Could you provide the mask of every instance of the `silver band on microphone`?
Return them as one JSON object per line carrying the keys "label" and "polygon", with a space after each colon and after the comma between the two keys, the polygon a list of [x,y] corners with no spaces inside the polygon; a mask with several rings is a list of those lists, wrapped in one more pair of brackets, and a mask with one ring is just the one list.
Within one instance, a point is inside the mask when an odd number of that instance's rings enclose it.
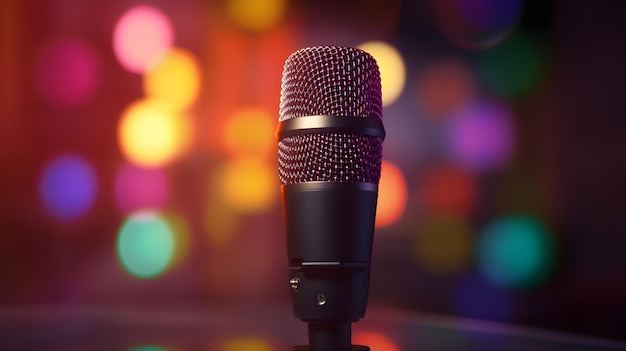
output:
{"label": "silver band on microphone", "polygon": [[291,136],[306,134],[325,133],[350,133],[378,137],[384,140],[385,136],[385,131],[382,122],[373,118],[323,115],[316,115],[314,116],[305,116],[288,119],[278,123],[276,134],[278,140]]}

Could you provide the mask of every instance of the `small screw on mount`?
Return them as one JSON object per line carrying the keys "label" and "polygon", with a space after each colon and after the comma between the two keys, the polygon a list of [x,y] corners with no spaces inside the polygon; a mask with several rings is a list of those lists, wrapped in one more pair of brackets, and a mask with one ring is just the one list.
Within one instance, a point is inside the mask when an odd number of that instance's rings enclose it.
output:
{"label": "small screw on mount", "polygon": [[317,304],[320,306],[324,305],[327,301],[326,296],[322,293],[320,293],[316,295]]}
{"label": "small screw on mount", "polygon": [[299,287],[300,283],[300,278],[298,277],[293,277],[295,278],[291,278],[289,282],[291,287],[294,291],[297,291]]}

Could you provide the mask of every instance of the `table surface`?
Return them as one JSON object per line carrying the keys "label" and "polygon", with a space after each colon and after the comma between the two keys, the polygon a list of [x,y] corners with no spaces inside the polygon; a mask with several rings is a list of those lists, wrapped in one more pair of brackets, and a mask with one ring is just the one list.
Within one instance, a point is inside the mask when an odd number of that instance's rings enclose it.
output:
{"label": "table surface", "polygon": [[[306,324],[292,316],[290,306],[286,304],[267,304],[259,306],[229,305],[203,306],[109,306],[103,305],[83,306],[0,306],[0,350],[65,350],[183,351],[201,350],[234,351],[242,350],[263,351],[290,350],[292,346],[306,344]],[[584,336],[490,322],[433,315],[369,306],[365,319],[353,324],[353,341],[365,340],[376,351],[424,350],[431,351],[446,350],[463,351],[502,350],[546,351],[559,350],[577,351],[626,350],[626,342]]]}

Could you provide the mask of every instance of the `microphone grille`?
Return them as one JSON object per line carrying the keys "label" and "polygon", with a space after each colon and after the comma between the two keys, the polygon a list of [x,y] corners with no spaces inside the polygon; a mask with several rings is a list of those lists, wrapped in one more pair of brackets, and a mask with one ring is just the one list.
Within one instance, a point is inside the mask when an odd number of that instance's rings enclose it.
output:
{"label": "microphone grille", "polygon": [[[347,47],[325,46],[305,48],[297,51],[286,60],[283,72],[279,122],[293,118],[318,115],[328,115],[340,118],[372,118],[382,121],[382,107],[380,77],[379,69],[374,59],[364,51]],[[316,181],[365,182],[378,184],[382,159],[382,138],[350,133],[312,133],[282,138],[279,142],[279,176],[282,184]]]}

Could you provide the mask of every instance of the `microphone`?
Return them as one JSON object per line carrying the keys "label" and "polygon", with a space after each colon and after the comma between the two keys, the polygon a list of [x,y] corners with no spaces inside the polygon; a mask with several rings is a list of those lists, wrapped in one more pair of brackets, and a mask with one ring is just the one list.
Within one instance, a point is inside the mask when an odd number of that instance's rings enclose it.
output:
{"label": "microphone", "polygon": [[382,158],[382,142],[385,136],[382,120],[382,105],[380,75],[376,61],[365,51],[348,47],[325,46],[304,48],[291,54],[285,62],[282,79],[279,122],[277,128],[279,173],[286,229],[288,261],[292,306],[295,316],[308,324],[309,345],[292,347],[292,351],[358,351],[370,350],[367,346],[351,345],[351,324],[364,316],[367,303],[375,217]]}

